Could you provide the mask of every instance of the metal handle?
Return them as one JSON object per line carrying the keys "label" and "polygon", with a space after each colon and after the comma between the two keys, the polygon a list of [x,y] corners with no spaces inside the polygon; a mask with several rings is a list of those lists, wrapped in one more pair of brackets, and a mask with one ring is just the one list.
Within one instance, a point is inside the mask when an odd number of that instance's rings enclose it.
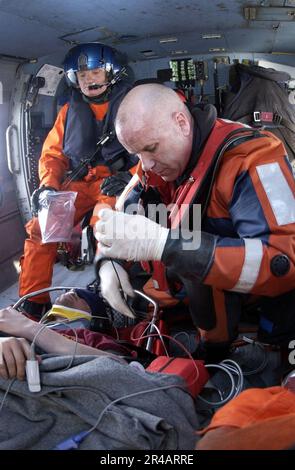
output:
{"label": "metal handle", "polygon": [[[150,323],[150,326],[148,332],[147,330],[147,334],[152,334],[154,330],[157,331],[154,327],[155,324],[158,319],[158,315],[159,307],[158,303],[152,298],[147,295],[141,291],[137,290],[133,290],[136,294],[141,296],[148,301],[153,305],[154,309]],[[154,341],[154,337],[149,337],[147,340],[146,349],[147,351],[152,352],[153,343]]]}
{"label": "metal handle", "polygon": [[16,140],[17,146],[18,148],[18,133],[17,135],[18,130],[16,126],[17,125],[12,124],[7,127],[6,132],[6,146],[7,158],[8,168],[10,172],[12,174],[21,172],[20,171],[20,165],[15,165],[15,162],[13,158],[13,152],[12,137],[14,133],[16,136]]}
{"label": "metal handle", "polygon": [[40,294],[57,290],[66,290],[79,289],[79,287],[67,287],[59,286],[57,287],[52,287],[40,289],[40,290],[29,293],[21,297],[13,306],[13,308],[17,309],[26,299],[36,296]]}

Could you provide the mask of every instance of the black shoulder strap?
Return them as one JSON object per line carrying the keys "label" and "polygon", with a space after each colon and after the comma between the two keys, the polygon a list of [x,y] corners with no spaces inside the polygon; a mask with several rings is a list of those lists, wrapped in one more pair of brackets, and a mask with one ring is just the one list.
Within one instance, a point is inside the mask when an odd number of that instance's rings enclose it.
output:
{"label": "black shoulder strap", "polygon": [[205,202],[202,206],[202,218],[205,214],[208,206],[212,191],[213,185],[215,181],[216,177],[222,158],[226,151],[230,150],[235,147],[247,141],[262,137],[267,137],[267,135],[262,133],[258,130],[250,128],[242,128],[233,131],[227,135],[216,151],[215,156],[213,160],[213,165],[209,170],[212,175],[210,180],[210,184],[206,198]]}

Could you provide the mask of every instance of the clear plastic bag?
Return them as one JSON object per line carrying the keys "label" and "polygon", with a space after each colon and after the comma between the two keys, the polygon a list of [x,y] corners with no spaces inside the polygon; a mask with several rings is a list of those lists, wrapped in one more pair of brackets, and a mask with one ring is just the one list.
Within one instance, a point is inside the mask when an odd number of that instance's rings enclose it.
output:
{"label": "clear plastic bag", "polygon": [[40,194],[39,201],[39,207],[38,217],[42,238],[42,243],[59,242],[70,242],[74,223],[75,208],[74,204],[77,196],[77,192],[69,191],[61,191],[57,192],[53,191],[44,191]]}

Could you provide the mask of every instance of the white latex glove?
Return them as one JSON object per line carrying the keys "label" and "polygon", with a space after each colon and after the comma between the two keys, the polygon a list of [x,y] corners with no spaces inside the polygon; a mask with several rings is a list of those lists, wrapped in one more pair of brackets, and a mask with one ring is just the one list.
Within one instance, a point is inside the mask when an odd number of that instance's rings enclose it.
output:
{"label": "white latex glove", "polygon": [[[131,318],[135,318],[134,315],[129,308],[126,302],[123,298],[120,289],[123,288],[123,294],[133,297],[135,296],[135,294],[129,280],[129,276],[122,266],[115,262],[105,261],[102,265],[99,271],[101,291],[102,295],[106,299],[110,306],[122,314],[127,316]],[[118,276],[120,280],[119,284]]]}
{"label": "white latex glove", "polygon": [[160,260],[168,237],[169,229],[165,228],[149,219],[141,215],[129,215],[122,212],[118,212],[107,209],[102,209],[99,213],[100,220],[96,223],[95,230],[95,237],[100,243],[100,252],[107,257],[136,261],[155,260]]}

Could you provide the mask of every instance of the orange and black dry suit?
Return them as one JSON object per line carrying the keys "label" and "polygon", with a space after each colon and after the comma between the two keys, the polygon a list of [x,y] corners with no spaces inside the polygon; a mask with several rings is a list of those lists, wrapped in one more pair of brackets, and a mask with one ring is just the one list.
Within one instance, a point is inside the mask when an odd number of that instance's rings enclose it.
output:
{"label": "orange and black dry suit", "polygon": [[[108,144],[103,147],[94,167],[89,168],[75,181],[64,187],[63,182],[67,173],[77,168],[81,160],[92,155],[95,151],[97,141],[106,132],[113,130],[114,119],[120,102],[131,87],[121,82],[112,87],[107,98],[98,103],[85,101],[80,92],[73,90],[70,102],[64,105],[60,111],[55,122],[44,143],[39,163],[39,170],[40,184],[58,190],[77,191],[75,206],[76,210],[74,223],[77,224],[87,212],[93,209],[97,203],[104,203],[113,206],[116,198],[106,196],[101,193],[100,187],[103,179],[118,170],[127,170],[134,166],[137,160],[128,154],[115,137]],[[25,242],[24,255],[21,259],[21,269],[19,289],[20,296],[50,286],[57,249],[57,243],[42,244],[38,219],[34,218],[25,226],[29,237]],[[45,294],[30,299],[34,302],[41,303],[47,303],[50,297]],[[95,222],[94,217],[90,223]]]}
{"label": "orange and black dry suit", "polygon": [[[183,250],[183,238],[173,239],[173,232],[176,226],[174,221],[160,262],[149,263],[152,272],[154,292],[148,291],[159,299],[170,290],[177,298],[180,285],[187,294],[191,315],[203,338],[208,343],[218,343],[227,342],[235,337],[242,307],[246,301],[256,295],[260,299],[269,300],[277,306],[279,315],[284,318],[277,299],[282,299],[286,305],[286,294],[294,302],[295,271],[295,184],[284,146],[279,139],[266,131],[257,131],[241,124],[216,118],[208,106],[208,108],[195,110],[195,135],[191,159],[185,172],[175,183],[167,183],[152,173],[143,175],[139,167],[137,186],[126,188],[125,207],[140,198],[145,207],[150,203],[196,203],[202,204],[203,214],[200,246],[196,249]],[[295,317],[291,312],[294,334]],[[199,184],[194,184],[199,177]]]}

